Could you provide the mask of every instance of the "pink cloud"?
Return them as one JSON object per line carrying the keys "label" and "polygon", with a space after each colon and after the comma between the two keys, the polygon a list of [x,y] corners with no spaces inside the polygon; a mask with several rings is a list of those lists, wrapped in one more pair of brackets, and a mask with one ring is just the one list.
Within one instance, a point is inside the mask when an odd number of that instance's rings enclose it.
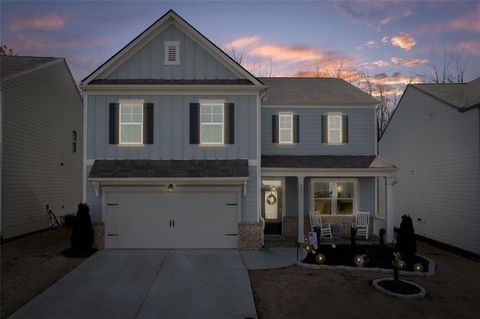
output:
{"label": "pink cloud", "polygon": [[232,40],[223,44],[222,47],[229,48],[240,49],[244,49],[257,43],[260,41],[260,36],[243,36],[245,37],[240,37]]}
{"label": "pink cloud", "polygon": [[376,42],[375,40],[371,40],[357,47],[356,49],[359,50],[366,48],[372,48],[376,46]]}
{"label": "pink cloud", "polygon": [[447,25],[448,29],[455,30],[463,30],[480,32],[480,8],[472,12],[470,12],[464,16],[460,17],[458,17],[450,21]]}
{"label": "pink cloud", "polygon": [[398,35],[394,36],[390,39],[391,44],[407,51],[411,50],[412,47],[415,46],[416,42],[414,38],[408,34],[404,33],[399,33]]}
{"label": "pink cloud", "polygon": [[9,21],[9,26],[10,30],[15,31],[26,29],[35,29],[47,31],[57,31],[63,29],[67,21],[67,17],[62,17],[56,14],[49,14],[51,15],[38,16],[34,16],[19,18],[15,18]]}
{"label": "pink cloud", "polygon": [[468,41],[470,42],[462,42],[458,44],[457,50],[460,51],[468,53],[472,55],[480,54],[480,42]]}
{"label": "pink cloud", "polygon": [[294,60],[299,61],[313,61],[324,58],[324,53],[314,48],[308,47],[292,46],[288,46],[272,44],[265,44],[255,48],[249,52],[251,55],[274,60],[283,61],[290,61]]}
{"label": "pink cloud", "polygon": [[392,64],[404,66],[408,67],[412,67],[427,63],[429,61],[426,59],[405,59],[397,57],[393,57],[389,60],[393,63]]}

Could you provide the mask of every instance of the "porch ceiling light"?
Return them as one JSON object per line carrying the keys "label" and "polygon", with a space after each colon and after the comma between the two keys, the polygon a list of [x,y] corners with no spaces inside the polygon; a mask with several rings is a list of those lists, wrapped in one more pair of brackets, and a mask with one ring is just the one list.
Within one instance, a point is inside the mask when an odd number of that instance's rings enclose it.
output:
{"label": "porch ceiling light", "polygon": [[172,193],[174,189],[174,185],[172,184],[168,184],[167,189],[168,192],[171,193]]}

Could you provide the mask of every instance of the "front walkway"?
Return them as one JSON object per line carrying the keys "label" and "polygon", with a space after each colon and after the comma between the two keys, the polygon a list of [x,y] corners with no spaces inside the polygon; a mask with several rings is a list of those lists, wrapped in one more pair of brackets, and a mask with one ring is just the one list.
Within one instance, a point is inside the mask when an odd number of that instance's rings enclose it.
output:
{"label": "front walkway", "polygon": [[306,254],[303,247],[298,247],[298,256],[296,247],[271,247],[259,250],[245,251],[241,251],[241,254],[246,265],[249,270],[264,269],[271,269],[285,267],[290,266],[301,260],[305,258]]}
{"label": "front walkway", "polygon": [[14,314],[11,319],[30,318],[49,318],[53,319],[88,318],[213,318],[256,318],[256,312],[248,274],[239,252],[235,250],[109,250],[98,252],[65,276]]}

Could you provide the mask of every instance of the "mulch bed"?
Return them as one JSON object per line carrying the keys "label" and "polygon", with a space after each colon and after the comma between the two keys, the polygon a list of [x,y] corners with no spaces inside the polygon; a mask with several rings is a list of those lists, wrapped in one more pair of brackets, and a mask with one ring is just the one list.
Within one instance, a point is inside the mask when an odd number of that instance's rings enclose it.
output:
{"label": "mulch bed", "polygon": [[[345,266],[358,267],[353,258],[357,255],[366,255],[365,263],[364,267],[373,268],[393,269],[392,265],[393,255],[395,248],[391,246],[369,245],[365,245],[352,247],[351,245],[336,245],[334,249],[331,245],[321,245],[317,250],[317,254],[320,253],[324,254],[326,258],[324,265]],[[415,255],[409,258],[404,258],[406,265],[403,271],[413,271],[413,265],[420,262],[423,266],[423,272],[428,272],[429,261],[419,256]],[[314,254],[309,254],[302,262],[310,264],[317,264]]]}
{"label": "mulch bed", "polygon": [[407,282],[399,280],[400,281],[388,280],[378,281],[378,285],[387,290],[394,293],[404,295],[412,295],[420,293],[421,291],[418,287]]}

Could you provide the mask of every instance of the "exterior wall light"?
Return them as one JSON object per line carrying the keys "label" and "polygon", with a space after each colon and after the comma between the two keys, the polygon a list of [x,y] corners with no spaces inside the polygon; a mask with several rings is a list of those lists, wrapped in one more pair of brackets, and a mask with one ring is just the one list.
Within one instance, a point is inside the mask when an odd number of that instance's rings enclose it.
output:
{"label": "exterior wall light", "polygon": [[169,193],[172,193],[174,189],[174,185],[172,184],[168,184],[167,189]]}

